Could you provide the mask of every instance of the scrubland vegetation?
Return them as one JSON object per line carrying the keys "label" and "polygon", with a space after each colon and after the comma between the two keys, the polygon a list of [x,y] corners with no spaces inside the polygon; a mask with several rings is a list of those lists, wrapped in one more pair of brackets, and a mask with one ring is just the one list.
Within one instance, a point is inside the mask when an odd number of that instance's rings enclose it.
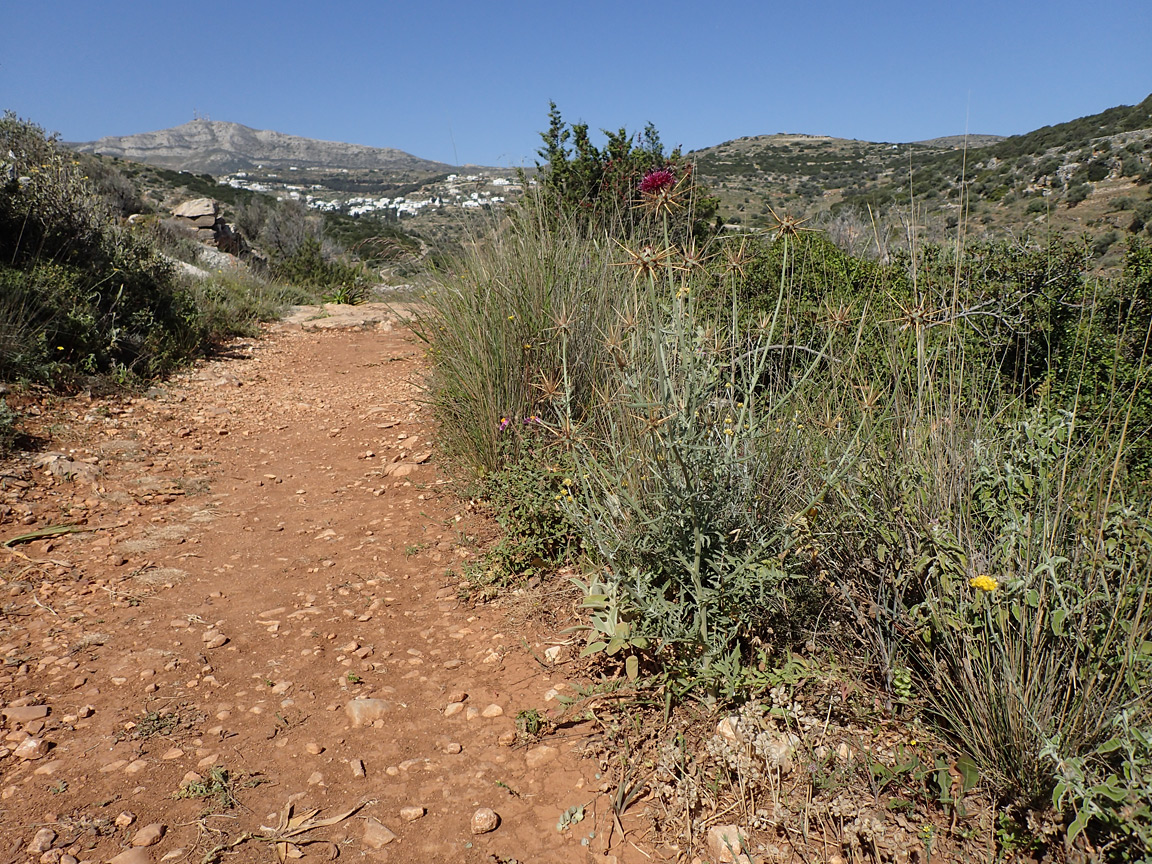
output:
{"label": "scrubland vegetation", "polygon": [[[9,114],[0,121],[0,337],[0,383],[58,388],[130,386],[164,375],[231,336],[254,333],[258,322],[274,318],[289,305],[321,299],[355,302],[366,297],[372,278],[363,261],[349,257],[327,233],[321,218],[295,205],[218,187],[207,178],[82,156],[64,149],[38,127]],[[242,233],[264,252],[248,266],[222,267],[203,261],[203,246],[160,211],[158,198],[174,183],[189,197],[201,194],[229,200]],[[411,237],[383,237],[353,225],[342,233],[360,244],[384,248],[364,258],[375,263],[395,249],[412,245]],[[18,425],[16,412],[0,401],[0,448],[13,443]],[[199,269],[191,276],[180,262]]]}
{"label": "scrubland vegetation", "polygon": [[[779,689],[800,664],[811,676],[864,681],[876,695],[855,722],[923,724],[942,749],[918,761],[857,769],[878,800],[896,775],[918,778],[918,806],[950,812],[953,839],[979,833],[997,856],[1074,854],[1120,861],[1143,860],[1152,844],[1152,662],[1149,341],[1152,336],[1152,249],[1133,237],[1115,279],[1088,275],[1092,251],[1081,245],[919,243],[887,258],[847,252],[783,213],[773,213],[775,229],[752,234],[714,234],[709,201],[680,154],[666,156],[651,128],[637,145],[622,129],[602,152],[589,143],[586,127],[567,127],[553,109],[539,188],[445,273],[417,330],[428,346],[443,444],[456,471],[486,493],[509,533],[472,577],[491,592],[552,564],[567,563],[581,571],[586,645],[612,681],[630,681],[639,701],[739,706],[784,725]],[[986,796],[988,819],[969,820],[959,802],[974,786]],[[747,777],[735,769],[724,776],[745,798]]]}

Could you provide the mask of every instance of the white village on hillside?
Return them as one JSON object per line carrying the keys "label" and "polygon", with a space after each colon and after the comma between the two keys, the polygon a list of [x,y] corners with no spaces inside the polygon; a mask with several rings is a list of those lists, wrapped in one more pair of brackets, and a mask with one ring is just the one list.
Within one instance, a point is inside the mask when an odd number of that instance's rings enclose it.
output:
{"label": "white village on hillside", "polygon": [[[456,209],[475,210],[499,207],[522,192],[522,183],[517,179],[498,175],[482,169],[477,173],[448,175],[442,180],[434,181],[420,187],[419,191],[393,197],[368,195],[348,195],[329,188],[321,183],[306,184],[281,182],[277,176],[255,177],[249,172],[241,171],[222,177],[219,182],[237,188],[274,195],[279,199],[290,199],[299,201],[309,208],[322,211],[343,213],[353,217],[371,214],[397,219],[415,216],[423,211]],[[309,171],[292,167],[290,171]],[[536,180],[530,179],[528,185],[535,185]]]}

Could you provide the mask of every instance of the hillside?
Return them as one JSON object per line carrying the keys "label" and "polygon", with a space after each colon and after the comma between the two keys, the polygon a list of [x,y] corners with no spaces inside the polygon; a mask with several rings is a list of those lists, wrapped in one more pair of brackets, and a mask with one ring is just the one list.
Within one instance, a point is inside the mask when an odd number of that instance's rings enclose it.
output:
{"label": "hillside", "polygon": [[[994,238],[1032,236],[1088,237],[1103,267],[1118,263],[1125,235],[1152,232],[1152,198],[1152,95],[1136,106],[1117,106],[1099,113],[1008,138],[985,134],[955,135],[908,143],[862,141],[807,134],[779,134],[742,137],[694,152],[699,176],[720,199],[720,217],[732,228],[769,228],[775,224],[772,209],[825,225],[850,224],[857,238],[875,233],[860,226],[880,216],[899,234],[900,213],[915,201],[918,223],[939,236],[963,224],[969,236]],[[314,140],[217,121],[195,120],[177,128],[74,145],[76,149],[186,172],[211,175],[231,188],[215,198],[253,192],[300,200],[309,207],[354,218],[369,214],[393,221],[404,220],[433,241],[459,236],[471,217],[515,199],[520,190],[518,173],[509,169],[473,168],[457,175],[449,166],[390,149]]]}
{"label": "hillside", "polygon": [[399,150],[317,140],[266,130],[257,130],[235,123],[197,119],[174,128],[133,135],[106,137],[93,142],[70,144],[75,150],[87,153],[99,153],[173,169],[215,174],[224,174],[264,167],[282,169],[318,167],[413,173],[441,173],[452,168],[445,164],[419,158]]}
{"label": "hillside", "polygon": [[798,216],[880,213],[895,204],[905,206],[914,199],[929,223],[950,229],[964,217],[971,233],[1004,236],[1053,232],[1067,237],[1088,233],[1104,255],[1126,233],[1141,233],[1152,221],[1149,182],[1152,177],[1152,95],[1136,106],[1118,106],[1099,113],[1008,138],[974,135],[951,136],[914,143],[879,143],[809,135],[767,135],[740,138],[694,152],[700,177],[715,189],[721,200],[721,215],[730,224],[759,227],[775,224],[769,207]]}

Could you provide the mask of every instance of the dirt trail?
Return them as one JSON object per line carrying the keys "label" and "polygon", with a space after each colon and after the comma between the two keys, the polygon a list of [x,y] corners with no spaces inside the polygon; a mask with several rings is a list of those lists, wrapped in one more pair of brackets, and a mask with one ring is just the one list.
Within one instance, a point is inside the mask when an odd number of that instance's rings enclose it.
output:
{"label": "dirt trail", "polygon": [[[275,830],[289,801],[298,817],[318,807],[317,821],[361,808],[337,824],[302,830],[286,839],[335,843],[299,846],[307,859],[327,860],[335,847],[346,860],[409,862],[615,861],[603,851],[612,814],[592,726],[571,726],[538,742],[516,737],[518,711],[558,712],[559,696],[572,691],[570,646],[547,651],[565,636],[509,627],[505,611],[462,603],[457,597],[460,565],[478,551],[468,538],[479,527],[438,472],[430,418],[419,402],[420,347],[410,333],[385,322],[370,330],[314,331],[286,323],[138,399],[67,399],[44,409],[51,438],[39,452],[0,462],[0,542],[63,523],[86,530],[0,548],[0,699],[6,736],[0,743],[0,861],[193,862],[247,834],[260,835],[229,849],[220,860],[276,861]],[[469,823],[484,806],[500,814],[498,829],[475,835]],[[584,806],[584,820],[557,831],[562,812]],[[649,860],[627,843],[612,852],[623,860]]]}

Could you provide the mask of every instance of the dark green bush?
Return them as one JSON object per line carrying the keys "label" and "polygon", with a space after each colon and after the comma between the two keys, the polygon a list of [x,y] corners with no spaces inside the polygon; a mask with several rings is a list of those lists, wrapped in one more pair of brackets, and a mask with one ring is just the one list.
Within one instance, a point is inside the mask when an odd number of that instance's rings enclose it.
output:
{"label": "dark green bush", "polygon": [[37,128],[8,113],[0,123],[0,153],[12,154],[1,168],[5,174],[0,192],[0,278],[6,311],[0,314],[0,326],[16,327],[0,337],[0,378],[26,377],[57,382],[75,375],[104,374],[151,376],[168,370],[199,342],[194,313],[177,285],[172,268],[147,240],[121,227],[114,210],[83,173],[81,163]]}
{"label": "dark green bush", "polygon": [[1088,196],[1091,190],[1089,186],[1085,183],[1079,182],[1068,187],[1065,198],[1067,204],[1070,208],[1075,206],[1085,200]]}
{"label": "dark green bush", "polygon": [[[63,149],[39,127],[8,114],[0,121],[0,219],[0,380],[29,380],[67,387],[96,375],[120,382],[162,375],[222,338],[252,329],[254,320],[276,314],[286,301],[306,297],[307,290],[289,291],[256,279],[226,284],[227,280],[186,282],[159,248],[182,242],[155,225],[126,226],[119,217],[139,204],[124,175],[102,162],[97,183],[84,173],[90,163]],[[347,274],[324,263],[323,275],[340,280]]]}

